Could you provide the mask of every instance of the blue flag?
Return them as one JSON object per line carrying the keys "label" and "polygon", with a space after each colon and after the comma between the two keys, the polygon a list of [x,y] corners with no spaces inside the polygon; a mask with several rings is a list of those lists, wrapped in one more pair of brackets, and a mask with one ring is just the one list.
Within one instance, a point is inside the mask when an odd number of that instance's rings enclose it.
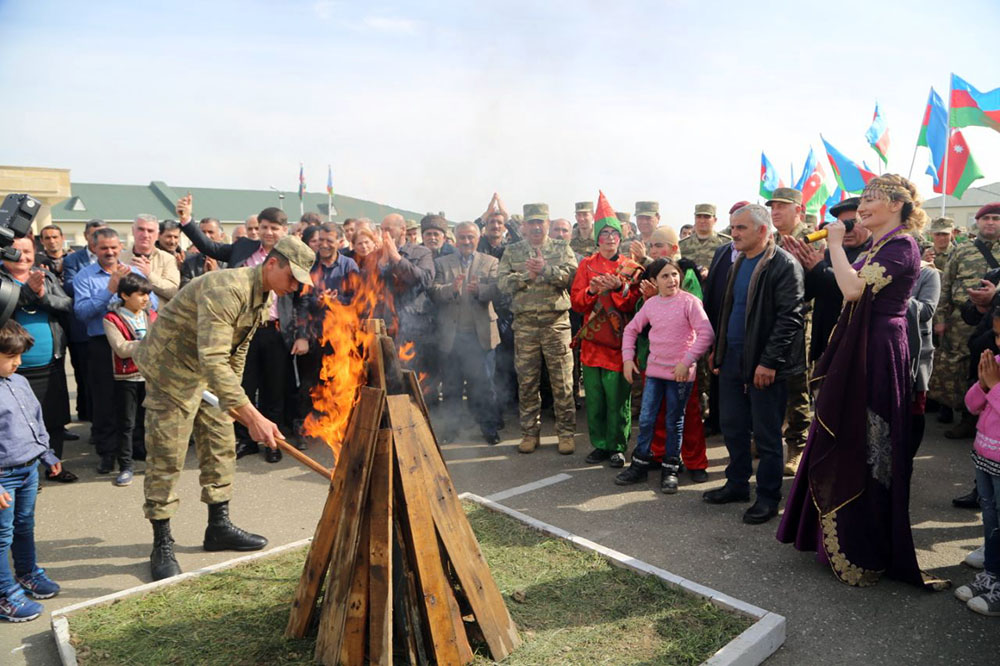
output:
{"label": "blue flag", "polygon": [[937,171],[937,166],[943,163],[948,137],[948,111],[939,95],[931,88],[917,144],[928,147],[931,153],[931,160],[926,172],[933,177],[935,187],[940,181]]}

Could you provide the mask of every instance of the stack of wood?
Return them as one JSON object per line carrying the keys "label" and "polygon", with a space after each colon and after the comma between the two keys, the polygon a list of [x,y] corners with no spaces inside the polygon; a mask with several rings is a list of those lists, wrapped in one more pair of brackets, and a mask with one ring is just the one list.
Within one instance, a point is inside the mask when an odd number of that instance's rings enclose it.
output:
{"label": "stack of wood", "polygon": [[485,645],[492,660],[501,661],[517,648],[521,641],[464,513],[434,435],[416,375],[400,370],[393,343],[379,319],[364,322],[374,341],[368,348],[368,383],[359,389],[323,512],[316,529],[294,599],[285,636],[303,638],[318,621],[315,660],[322,664],[467,664],[473,660],[473,645]]}

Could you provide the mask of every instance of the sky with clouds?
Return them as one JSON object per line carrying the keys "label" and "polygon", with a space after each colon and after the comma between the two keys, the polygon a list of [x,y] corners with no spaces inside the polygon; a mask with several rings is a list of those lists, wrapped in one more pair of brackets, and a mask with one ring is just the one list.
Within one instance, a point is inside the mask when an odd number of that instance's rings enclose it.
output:
{"label": "sky with clouds", "polygon": [[[723,208],[740,199],[756,199],[761,149],[788,179],[791,164],[800,170],[810,146],[821,152],[820,131],[839,150],[874,167],[878,158],[863,139],[877,99],[887,117],[891,139],[889,170],[907,173],[930,85],[945,97],[951,71],[983,90],[1000,87],[1000,60],[993,45],[1000,30],[1000,4],[996,0],[791,2],[633,1],[358,2],[277,0],[137,2],[133,1],[0,0],[0,71],[7,86],[0,112],[3,164],[71,168],[74,181],[144,184],[158,179],[174,185],[296,190],[299,162],[303,162],[309,191],[324,191],[328,163],[333,165],[335,191],[419,211],[444,210],[451,219],[474,219],[498,190],[513,213],[524,202],[548,201],[554,214],[571,217],[573,201],[595,198],[601,188],[617,209],[631,210],[635,200],[659,199],[665,220],[675,225],[690,221],[695,202],[710,201]],[[1000,180],[1000,132],[970,127],[964,134],[989,183]],[[917,186],[930,197],[926,149],[919,149],[914,170]]]}

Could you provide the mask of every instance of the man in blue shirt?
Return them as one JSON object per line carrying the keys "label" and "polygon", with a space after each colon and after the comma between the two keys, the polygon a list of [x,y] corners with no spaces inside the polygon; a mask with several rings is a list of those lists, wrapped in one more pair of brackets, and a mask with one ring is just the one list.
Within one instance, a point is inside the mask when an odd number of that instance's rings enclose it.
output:
{"label": "man in blue shirt", "polygon": [[[85,380],[88,375],[86,363],[89,339],[83,326],[76,317],[71,308],[67,318],[68,344],[72,366],[77,382],[77,391],[76,406],[78,419],[82,421],[91,421],[91,397],[88,385]],[[84,230],[86,244],[81,248],[67,255],[63,261],[62,286],[67,295],[73,298],[72,281],[80,270],[96,262],[95,246],[93,236],[94,231],[107,226],[103,220],[93,219],[86,223]]]}
{"label": "man in blue shirt", "polygon": [[[122,247],[118,233],[109,227],[95,230],[92,239],[97,262],[82,269],[73,280],[74,312],[89,337],[87,363],[87,382],[92,393],[92,415],[91,438],[101,459],[97,470],[99,474],[109,474],[114,468],[116,421],[115,405],[112,399],[114,388],[111,349],[104,334],[103,319],[111,302],[115,297],[120,278],[129,273],[142,274],[136,267],[118,262]],[[156,295],[150,294],[153,310],[158,307]]]}

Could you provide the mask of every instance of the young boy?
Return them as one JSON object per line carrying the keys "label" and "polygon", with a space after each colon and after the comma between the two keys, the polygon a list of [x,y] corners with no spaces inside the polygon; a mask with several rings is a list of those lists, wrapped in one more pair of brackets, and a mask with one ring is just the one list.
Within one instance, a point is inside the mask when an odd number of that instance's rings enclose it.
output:
{"label": "young boy", "polygon": [[[61,463],[49,445],[49,437],[44,427],[41,407],[25,378],[15,373],[21,362],[21,355],[32,347],[34,340],[16,320],[9,320],[0,330],[0,619],[15,622],[25,622],[37,618],[43,610],[42,605],[26,597],[26,593],[34,599],[48,599],[59,593],[60,586],[47,577],[43,569],[37,566],[34,538],[34,511],[38,485],[38,462],[42,461],[54,476],[61,472]],[[11,572],[7,553],[12,554],[15,571]]]}
{"label": "young boy", "polygon": [[[122,303],[113,305],[104,318],[103,325],[112,353],[114,383],[114,399],[118,409],[117,437],[119,473],[113,484],[121,487],[131,485],[133,478],[133,446],[140,447],[144,439],[144,411],[142,404],[145,397],[145,382],[132,357],[155,317],[155,312],[148,310],[152,285],[147,279],[131,272],[120,279],[116,293]],[[101,461],[98,472],[106,474],[114,470],[114,458],[108,458]]]}

